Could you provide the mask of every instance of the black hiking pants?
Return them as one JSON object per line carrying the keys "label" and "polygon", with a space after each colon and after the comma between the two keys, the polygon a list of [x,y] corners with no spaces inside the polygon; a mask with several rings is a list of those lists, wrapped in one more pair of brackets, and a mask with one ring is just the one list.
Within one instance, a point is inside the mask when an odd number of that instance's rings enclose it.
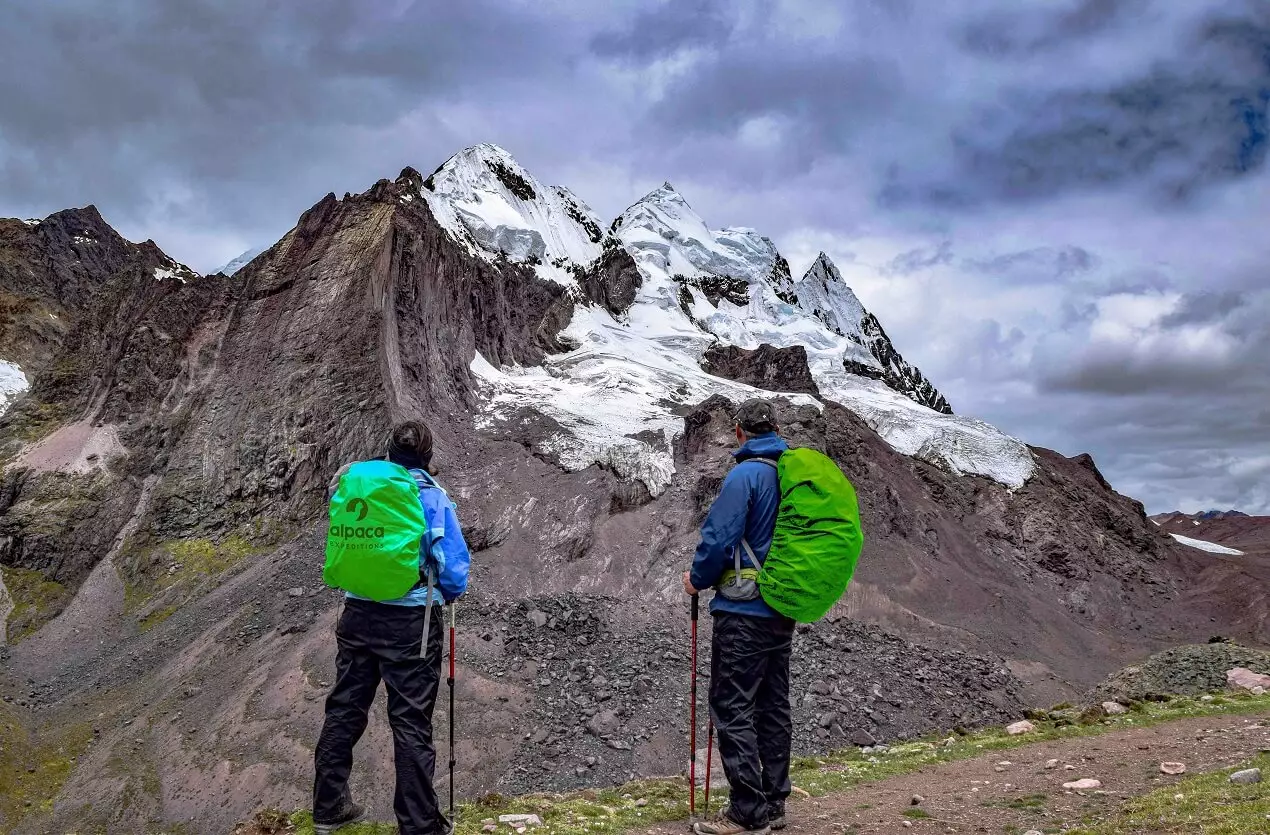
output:
{"label": "black hiking pants", "polygon": [[439,835],[447,830],[433,784],[436,755],[432,737],[432,717],[441,675],[442,612],[438,606],[432,613],[426,659],[419,659],[424,623],[425,607],[410,607],[347,599],[336,630],[338,647],[336,680],[325,706],[325,720],[315,752],[314,819],[319,822],[331,822],[350,801],[348,785],[355,745],[366,729],[370,709],[381,679],[386,687],[389,724],[393,733],[396,780],[394,807],[401,835]]}
{"label": "black hiking pants", "polygon": [[710,691],[711,716],[719,737],[719,751],[730,788],[730,813],[735,821],[753,829],[768,825],[770,812],[781,808],[791,791],[790,771],[792,716],[789,697],[790,659],[795,622],[783,617],[760,617],[721,612],[714,615]]}

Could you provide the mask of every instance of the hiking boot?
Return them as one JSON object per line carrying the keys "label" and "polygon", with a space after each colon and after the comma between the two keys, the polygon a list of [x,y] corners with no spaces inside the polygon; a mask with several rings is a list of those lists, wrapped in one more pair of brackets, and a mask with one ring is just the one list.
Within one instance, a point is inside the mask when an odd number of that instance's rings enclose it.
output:
{"label": "hiking boot", "polygon": [[330,835],[345,826],[362,820],[365,815],[365,807],[349,801],[335,818],[330,821],[320,822],[314,819],[314,835]]}
{"label": "hiking boot", "polygon": [[771,830],[769,826],[751,828],[737,822],[731,817],[726,809],[709,822],[698,822],[693,826],[693,830],[696,835],[769,835]]}
{"label": "hiking boot", "polygon": [[775,831],[784,830],[787,826],[785,804],[782,802],[769,804],[769,826],[771,830]]}

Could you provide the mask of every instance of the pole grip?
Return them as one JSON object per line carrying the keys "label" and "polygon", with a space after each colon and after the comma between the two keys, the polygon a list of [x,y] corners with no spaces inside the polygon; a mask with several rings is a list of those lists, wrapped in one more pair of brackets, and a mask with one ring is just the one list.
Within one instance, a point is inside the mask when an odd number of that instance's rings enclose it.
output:
{"label": "pole grip", "polygon": [[691,595],[691,619],[696,622],[699,618],[699,595]]}

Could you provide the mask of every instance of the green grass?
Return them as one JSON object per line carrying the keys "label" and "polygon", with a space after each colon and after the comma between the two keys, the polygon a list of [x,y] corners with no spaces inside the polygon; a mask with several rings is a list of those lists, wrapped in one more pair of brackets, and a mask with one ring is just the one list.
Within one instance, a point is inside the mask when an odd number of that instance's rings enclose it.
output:
{"label": "green grass", "polygon": [[143,633],[160,624],[181,608],[177,605],[168,605],[151,611],[140,620],[140,628]]}
{"label": "green grass", "polygon": [[44,622],[47,613],[56,609],[67,596],[67,591],[62,584],[48,580],[41,571],[8,567],[0,567],[0,573],[14,605],[7,620],[9,642],[16,642],[27,635]]}
{"label": "green grass", "polygon": [[912,819],[932,819],[933,816],[924,810],[914,807],[906,809],[901,813],[904,817]]}
{"label": "green grass", "polygon": [[1045,794],[1034,794],[1008,800],[984,801],[981,805],[988,807],[1006,808],[1023,811],[1032,811],[1044,809],[1048,799]]}
{"label": "green grass", "polygon": [[[985,729],[945,740],[938,736],[892,747],[884,754],[864,755],[855,747],[824,756],[796,758],[791,769],[792,782],[800,790],[814,796],[840,792],[854,786],[912,772],[933,765],[973,758],[990,752],[1010,750],[1046,740],[1082,737],[1192,717],[1270,711],[1270,696],[1218,695],[1206,703],[1192,697],[1138,704],[1130,713],[1089,725],[1059,724],[1067,719],[1036,722],[1036,733],[1013,737],[1000,728]],[[533,835],[610,835],[658,823],[681,820],[688,817],[687,787],[684,778],[637,781],[617,788],[560,794],[536,794],[513,798],[493,794],[459,807],[456,835],[481,835],[483,822],[503,814],[536,813],[543,819],[543,826],[532,831]],[[349,835],[393,835],[396,825],[370,823],[340,831]],[[297,835],[312,835],[312,823],[307,811],[290,816]],[[711,809],[718,810],[726,801],[727,791],[711,791]],[[1033,796],[1016,801],[1043,806],[1044,796]],[[906,811],[909,817],[927,814],[919,809]],[[702,812],[700,787],[697,812]],[[1120,835],[1115,830],[1095,835]],[[504,825],[499,832],[511,832]]]}
{"label": "green grass", "polygon": [[[261,553],[264,549],[242,537],[232,536],[219,541],[204,539],[175,540],[164,542],[143,552],[134,552],[122,561],[125,584],[125,610],[136,613],[149,603],[170,590],[192,592],[209,580],[236,566],[248,557]],[[141,620],[141,629],[146,630],[162,622],[179,607],[179,601],[168,601],[166,605],[146,614]],[[138,566],[152,566],[143,570]]]}
{"label": "green grass", "polygon": [[1163,835],[1243,835],[1270,831],[1270,783],[1264,782],[1248,786],[1235,785],[1228,782],[1229,773],[1246,768],[1259,767],[1270,776],[1270,756],[1263,755],[1237,767],[1191,777],[1127,802],[1115,817],[1087,828],[1069,831],[1071,835],[1137,835],[1146,831]]}
{"label": "green grass", "polygon": [[23,817],[51,812],[54,799],[69,776],[79,755],[86,749],[92,738],[91,728],[86,725],[65,726],[49,730],[47,734],[37,735],[24,728],[12,709],[0,702],[0,831],[11,831]]}

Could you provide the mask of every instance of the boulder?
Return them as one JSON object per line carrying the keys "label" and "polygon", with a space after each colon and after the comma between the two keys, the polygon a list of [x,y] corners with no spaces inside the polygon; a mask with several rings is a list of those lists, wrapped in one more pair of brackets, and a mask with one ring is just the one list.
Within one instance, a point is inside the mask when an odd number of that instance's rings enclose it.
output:
{"label": "boulder", "polygon": [[1035,732],[1036,726],[1030,721],[1026,720],[1022,720],[1011,724],[1006,727],[1006,731],[1009,735],[1014,736],[1022,735]]}
{"label": "boulder", "polygon": [[1237,667],[1227,671],[1226,675],[1227,685],[1229,689],[1250,691],[1258,687],[1263,688],[1263,693],[1270,688],[1270,675],[1259,674],[1243,667]]}

